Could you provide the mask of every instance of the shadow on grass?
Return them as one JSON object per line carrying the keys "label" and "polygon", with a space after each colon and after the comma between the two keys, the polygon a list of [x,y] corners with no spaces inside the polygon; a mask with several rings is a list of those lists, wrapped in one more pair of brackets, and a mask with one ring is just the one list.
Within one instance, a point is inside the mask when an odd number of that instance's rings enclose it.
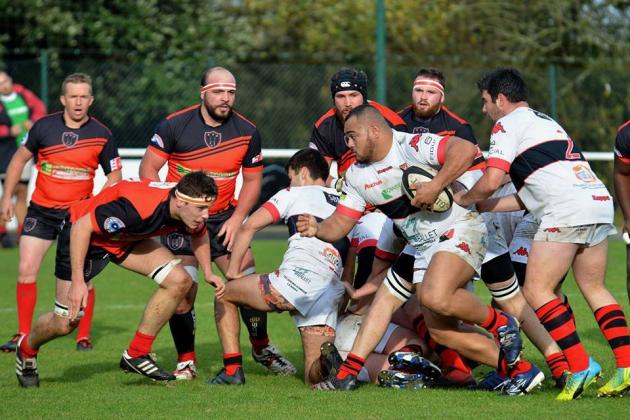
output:
{"label": "shadow on grass", "polygon": [[106,374],[110,372],[120,370],[118,366],[118,361],[113,360],[110,362],[103,362],[80,364],[74,365],[65,369],[65,371],[60,375],[56,377],[45,377],[41,378],[42,383],[79,383],[90,379],[95,376]]}

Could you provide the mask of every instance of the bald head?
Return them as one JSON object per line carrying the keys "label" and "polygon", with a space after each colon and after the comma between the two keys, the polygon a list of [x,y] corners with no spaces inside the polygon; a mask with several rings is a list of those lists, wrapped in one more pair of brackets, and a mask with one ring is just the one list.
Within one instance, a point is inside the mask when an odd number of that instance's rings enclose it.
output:
{"label": "bald head", "polygon": [[382,115],[377,109],[370,105],[364,104],[352,110],[348,115],[346,119],[346,122],[353,118],[356,118],[358,123],[365,126],[374,126],[382,129],[389,130],[390,128],[384,117]]}
{"label": "bald head", "polygon": [[369,105],[362,105],[353,109],[347,117],[344,126],[344,132],[348,147],[353,151],[358,162],[363,163],[375,162],[383,159],[387,154],[391,147],[392,139],[392,130],[384,118],[377,109]]}
{"label": "bald head", "polygon": [[201,79],[201,83],[200,84],[202,87],[212,83],[230,83],[235,84],[236,82],[235,78],[231,72],[223,67],[217,66],[208,69],[205,71]]}

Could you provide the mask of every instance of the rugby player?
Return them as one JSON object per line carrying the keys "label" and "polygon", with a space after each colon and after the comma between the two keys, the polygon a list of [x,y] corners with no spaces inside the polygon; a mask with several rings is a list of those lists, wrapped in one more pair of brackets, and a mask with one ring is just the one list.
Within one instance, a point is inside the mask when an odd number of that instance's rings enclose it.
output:
{"label": "rugby player", "polygon": [[562,350],[568,362],[571,372],[557,400],[572,400],[578,398],[601,374],[601,366],[590,357],[579,338],[573,318],[562,301],[554,292],[568,269],[572,268],[579,288],[594,313],[596,319],[615,356],[617,368],[612,378],[597,393],[601,396],[620,395],[630,387],[630,336],[625,315],[615,299],[605,286],[608,236],[614,234],[612,198],[603,183],[598,179],[578,147],[559,124],[545,114],[530,108],[527,102],[527,85],[517,70],[500,68],[487,75],[481,90],[484,112],[495,122],[491,135],[488,169],[474,187],[457,198],[460,205],[467,206],[488,198],[500,186],[505,174],[509,172],[518,193],[482,203],[482,210],[513,211],[525,208],[532,213],[539,223],[528,260],[524,293],[542,323]]}
{"label": "rugby player", "polygon": [[[622,229],[622,234],[630,234],[630,120],[619,127],[615,141],[614,152],[614,182],[616,197],[623,213],[624,217],[624,225]],[[630,250],[628,242],[626,242],[627,248],[627,295],[630,303]]]}
{"label": "rugby player", "polygon": [[[202,75],[200,93],[201,103],[170,115],[159,124],[151,140],[140,166],[140,177],[144,179],[159,180],[158,172],[164,164],[168,164],[167,181],[177,181],[186,173],[196,170],[206,170],[215,180],[219,189],[218,197],[209,211],[208,228],[212,247],[211,258],[224,274],[227,269],[236,232],[257,201],[261,190],[263,163],[261,151],[261,136],[255,125],[233,109],[236,97],[236,81],[231,72],[221,67],[212,67]],[[192,379],[196,377],[195,330],[196,319],[193,305],[197,294],[196,272],[197,262],[191,250],[189,238],[176,232],[162,238],[162,243],[183,261],[183,265],[195,283],[169,323],[178,355],[178,364],[174,374],[180,379]],[[241,315],[248,329],[254,360],[276,374],[292,375],[296,373],[295,367],[268,341],[266,313],[241,307]],[[253,255],[247,250],[242,269],[251,273],[255,272]],[[238,172],[242,171],[243,181],[238,200],[234,197]]]}
{"label": "rugby player", "polygon": [[39,387],[37,356],[41,346],[54,338],[68,334],[76,327],[88,298],[88,286],[92,279],[100,273],[111,260],[121,267],[151,277],[159,286],[148,301],[141,321],[133,339],[121,357],[120,368],[126,372],[138,373],[155,380],[175,380],[174,375],[158,366],[150,353],[152,345],[158,333],[171,316],[192,285],[192,279],[174,255],[151,237],[174,230],[189,231],[194,253],[198,257],[207,282],[216,287],[216,295],[220,297],[224,289],[223,281],[211,272],[210,248],[206,225],[209,207],[216,198],[217,188],[212,178],[201,171],[185,175],[177,184],[145,181],[121,181],[104,190],[95,197],[75,203],[70,210],[70,215],[59,236],[57,257],[55,266],[56,284],[56,299],[54,311],[42,315],[37,321],[32,331],[18,341],[16,374],[20,385],[24,387]]}
{"label": "rugby player", "polygon": [[[329,241],[336,240],[350,231],[368,204],[374,205],[393,220],[404,236],[417,250],[413,283],[423,283],[418,287],[388,275],[385,282],[378,292],[350,353],[337,374],[318,384],[317,389],[355,389],[357,376],[367,356],[381,338],[394,311],[416,292],[432,337],[439,343],[452,348],[470,359],[502,370],[514,380],[504,389],[507,394],[518,395],[531,391],[545,376],[533,365],[520,358],[522,347],[517,321],[509,315],[487,306],[465,288],[466,283],[478,272],[485,256],[487,231],[480,215],[455,205],[442,214],[425,211],[435,200],[439,192],[469,168],[476,154],[476,147],[469,142],[453,136],[449,138],[429,134],[415,135],[393,131],[376,109],[366,104],[356,108],[349,114],[344,127],[349,146],[358,160],[346,173],[344,192],[334,214],[319,224],[312,215],[299,216],[298,229],[302,235]],[[401,190],[402,170],[411,165],[430,165],[439,170],[431,182],[416,184],[415,198],[410,202]],[[484,335],[458,329],[459,320],[481,325],[501,343],[501,349]],[[382,189],[393,190],[393,198],[384,199]]]}
{"label": "rugby player", "polygon": [[[340,280],[343,268],[342,264],[349,246],[349,240],[345,236],[329,243],[313,238],[302,237],[296,230],[297,216],[307,211],[322,220],[334,212],[339,196],[337,190],[324,186],[329,171],[327,163],[318,151],[308,148],[299,151],[288,161],[287,168],[291,186],[280,191],[250,216],[237,232],[226,276],[231,280],[227,283],[224,297],[215,299],[215,319],[224,354],[224,368],[209,384],[241,385],[245,383],[239,342],[240,328],[237,307],[243,305],[265,312],[290,312],[301,336],[304,354],[304,380],[307,385],[321,381],[320,348],[324,342],[334,342],[337,316],[344,290]],[[242,271],[243,262],[254,233],[282,219],[287,225],[290,234],[288,248],[277,271],[264,274],[251,274]]]}
{"label": "rugby player", "polygon": [[[94,173],[100,164],[107,178],[103,189],[121,179],[121,161],[111,131],[97,119],[88,115],[89,108],[94,101],[91,77],[77,72],[66,77],[62,84],[60,100],[65,110],[47,116],[37,121],[27,134],[24,142],[14,155],[9,166],[0,205],[0,217],[5,220],[12,218],[14,213],[12,197],[25,165],[36,156],[38,173],[36,184],[26,216],[19,247],[20,258],[17,291],[18,333],[2,347],[2,351],[14,351],[18,338],[30,332],[37,295],[37,278],[43,258],[67,221],[69,208],[75,201],[92,197]],[[93,346],[90,340],[90,331],[96,292],[90,287],[89,297],[77,336],[77,350],[90,350]]]}

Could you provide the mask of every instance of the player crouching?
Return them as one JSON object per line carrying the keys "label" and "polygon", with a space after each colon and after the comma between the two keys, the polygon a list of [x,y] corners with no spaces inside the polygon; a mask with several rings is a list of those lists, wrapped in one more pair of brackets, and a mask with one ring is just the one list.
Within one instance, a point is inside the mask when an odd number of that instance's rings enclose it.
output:
{"label": "player crouching", "polygon": [[[241,385],[245,383],[239,342],[240,326],[237,306],[245,306],[265,312],[290,312],[302,338],[304,357],[305,384],[309,385],[322,380],[319,357],[321,346],[327,342],[334,342],[338,307],[344,293],[344,288],[340,280],[342,264],[350,242],[345,237],[333,244],[314,238],[304,238],[297,233],[296,222],[299,214],[309,213],[322,220],[333,213],[339,198],[338,191],[324,186],[329,171],[327,163],[317,150],[305,149],[296,153],[286,165],[291,182],[290,187],[280,191],[249,217],[237,232],[226,277],[233,279],[227,283],[224,296],[215,300],[215,317],[219,336],[224,352],[224,369],[209,384]],[[239,270],[246,251],[255,233],[280,219],[284,220],[289,229],[290,236],[287,250],[279,269],[272,273],[244,275]]]}
{"label": "player crouching", "polygon": [[56,298],[54,311],[41,315],[30,334],[22,337],[18,343],[16,373],[20,385],[24,387],[39,387],[39,378],[36,359],[40,346],[53,339],[68,334],[76,328],[87,300],[89,282],[104,269],[110,259],[125,269],[151,277],[159,286],[147,303],[144,314],[133,339],[121,359],[120,366],[124,371],[141,374],[155,380],[174,380],[175,376],[157,365],[150,354],[153,341],[192,285],[192,280],[170,251],[151,237],[179,230],[191,233],[194,253],[200,262],[207,281],[217,288],[216,293],[220,297],[224,287],[220,278],[212,274],[210,263],[210,246],[206,228],[209,204],[215,200],[217,189],[214,179],[202,172],[193,172],[183,177],[177,184],[145,181],[122,181],[105,189],[95,197],[75,203],[70,209],[70,223],[65,224],[59,236],[56,259]]}

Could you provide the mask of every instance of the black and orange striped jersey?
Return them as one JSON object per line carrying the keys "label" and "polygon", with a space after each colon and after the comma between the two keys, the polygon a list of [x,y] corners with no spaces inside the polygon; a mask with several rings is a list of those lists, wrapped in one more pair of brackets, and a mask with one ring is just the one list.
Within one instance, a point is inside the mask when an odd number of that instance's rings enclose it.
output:
{"label": "black and orange striped jersey", "polygon": [[169,233],[179,231],[197,236],[205,234],[207,228],[205,223],[201,224],[198,230],[194,232],[189,232],[181,221],[175,219],[170,215],[169,202],[170,194],[177,183],[126,180],[116,183],[90,199],[77,202],[70,207],[70,222],[73,223],[84,215],[89,214],[94,232],[91,238],[90,245],[102,248],[112,255],[119,257],[125,254],[134,242]]}
{"label": "black and orange striped jersey", "polygon": [[98,120],[91,117],[79,128],[69,128],[64,121],[63,112],[58,112],[44,117],[36,122],[27,134],[23,144],[36,157],[38,173],[35,189],[31,199],[34,203],[47,208],[67,208],[75,201],[92,197],[94,173],[100,164],[106,174],[122,168],[121,160],[110,130]]}
{"label": "black and orange striped jersey", "polygon": [[616,158],[626,163],[630,163],[630,120],[623,124],[618,128],[617,137],[616,135],[614,150]]}
{"label": "black and orange striped jersey", "polygon": [[420,118],[415,115],[412,104],[397,112],[398,114],[405,122],[409,133],[431,133],[446,136],[456,136],[468,140],[473,143],[477,144],[472,128],[467,121],[448,109],[446,106],[442,105],[440,110],[433,116],[426,118]]}
{"label": "black and orange striped jersey", "polygon": [[242,167],[243,172],[263,170],[263,160],[261,148],[261,137],[255,125],[236,112],[232,112],[228,118],[218,127],[206,125],[201,114],[200,105],[196,105],[170,115],[159,124],[149,144],[149,150],[168,160],[168,170],[167,181],[177,181],[185,174],[193,171],[204,170],[214,178],[218,188],[218,197],[210,209],[210,213],[217,213],[236,203],[234,196],[237,176]]}
{"label": "black and orange striped jersey", "polygon": [[[313,128],[309,146],[320,151],[327,161],[335,160],[337,162],[339,175],[342,176],[346,171],[356,160],[354,153],[346,146],[343,123],[336,115],[336,109],[333,107],[317,120]],[[373,101],[368,101],[368,104],[376,108],[386,120],[391,127],[399,131],[406,131],[405,123],[394,111],[383,105]]]}
{"label": "black and orange striped jersey", "polygon": [[[407,129],[405,131],[416,134],[429,133],[445,136],[455,136],[467,140],[476,145],[478,144],[471,126],[467,121],[448,109],[446,106],[442,105],[440,110],[433,116],[426,118],[420,118],[415,115],[412,104],[401,110],[397,114],[405,121]],[[481,169],[485,168],[485,160],[481,151],[479,149],[475,160],[471,169]]]}

